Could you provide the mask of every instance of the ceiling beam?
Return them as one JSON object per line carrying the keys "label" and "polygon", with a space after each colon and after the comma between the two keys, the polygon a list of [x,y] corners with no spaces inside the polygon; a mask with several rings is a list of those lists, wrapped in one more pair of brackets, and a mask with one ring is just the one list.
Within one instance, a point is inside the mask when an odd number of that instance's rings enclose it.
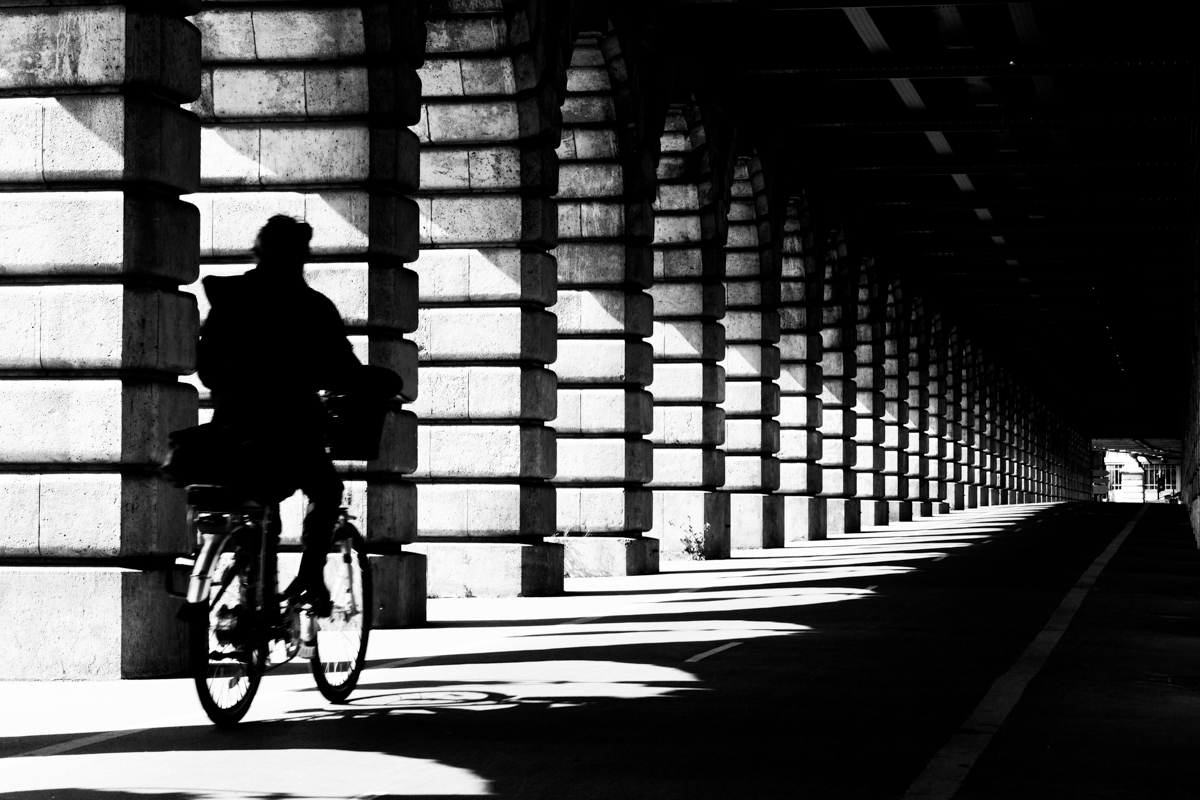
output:
{"label": "ceiling beam", "polygon": [[931,160],[924,156],[919,159],[887,162],[854,164],[850,163],[835,164],[824,167],[813,165],[812,171],[868,173],[875,172],[885,172],[930,175],[1027,173],[1053,171],[1136,171],[1140,172],[1190,169],[1193,165],[1183,161],[1147,161],[1143,162],[1091,161],[1069,161],[1018,155],[1012,159],[995,157],[985,160],[972,158],[944,157]]}
{"label": "ceiling beam", "polygon": [[974,132],[1037,130],[1086,126],[1143,128],[1176,124],[1192,124],[1192,116],[1182,115],[1151,116],[1054,116],[1050,117],[1018,115],[1003,117],[984,115],[954,118],[925,116],[837,118],[817,119],[789,122],[785,127],[795,129],[854,129],[885,133],[904,133],[929,131]]}
{"label": "ceiling beam", "polygon": [[857,204],[865,206],[894,207],[910,207],[916,210],[947,210],[958,211],[975,208],[1006,208],[1017,207],[1034,210],[1044,207],[1066,205],[1173,205],[1186,207],[1190,199],[1185,196],[1146,196],[1113,194],[1100,192],[1075,194],[1047,192],[1016,194],[999,194],[987,192],[978,192],[938,198],[908,196],[901,198],[867,197],[854,200]]}
{"label": "ceiling beam", "polygon": [[1049,75],[1078,75],[1097,78],[1114,74],[1177,72],[1190,75],[1192,62],[1184,59],[1148,59],[1110,60],[1086,59],[1060,61],[1015,57],[1011,59],[985,60],[947,55],[937,60],[928,59],[911,61],[877,57],[837,63],[764,65],[741,70],[737,75],[758,78],[800,79],[847,81],[907,79],[946,79],[1010,77]]}

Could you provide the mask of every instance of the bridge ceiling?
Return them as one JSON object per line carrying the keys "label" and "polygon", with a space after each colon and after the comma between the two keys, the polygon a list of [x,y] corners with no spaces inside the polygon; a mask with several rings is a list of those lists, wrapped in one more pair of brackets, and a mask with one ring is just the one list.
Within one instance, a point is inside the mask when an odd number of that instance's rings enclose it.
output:
{"label": "bridge ceiling", "polygon": [[1097,434],[1177,436],[1182,427],[1188,354],[1186,319],[1193,254],[1195,26],[1190,4],[1146,3],[1120,7],[1072,3],[961,3],[953,6],[884,1],[867,7],[841,7],[790,0],[688,3],[684,28],[722,58],[707,66],[723,78],[726,101],[737,105],[758,139],[773,142],[789,181],[836,208],[852,248],[900,275],[1046,398],[1086,416],[1085,424]]}

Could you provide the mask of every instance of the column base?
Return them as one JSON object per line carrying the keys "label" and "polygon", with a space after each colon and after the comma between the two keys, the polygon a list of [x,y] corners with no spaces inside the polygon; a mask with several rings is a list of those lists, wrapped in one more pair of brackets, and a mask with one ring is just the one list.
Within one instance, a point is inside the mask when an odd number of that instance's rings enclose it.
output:
{"label": "column base", "polygon": [[[0,583],[4,588],[5,635],[0,636],[0,680],[103,680],[156,677],[179,673],[187,669],[188,640],[186,624],[176,618],[180,602],[164,592],[164,570],[143,571],[113,567],[68,566],[0,567]],[[175,569],[173,577],[176,589],[186,588],[187,570]]]}
{"label": "column base", "polygon": [[978,487],[974,485],[966,487],[966,502],[967,508],[972,509],[978,508],[980,504]]}
{"label": "column base", "polygon": [[427,596],[432,598],[447,597],[494,597],[551,596],[563,593],[564,563],[563,549],[560,545],[480,542],[419,542],[407,546],[410,551],[427,556]]}
{"label": "column base", "polygon": [[953,509],[950,503],[945,501],[932,502],[932,511],[933,515],[943,515],[950,514]]}
{"label": "column base", "polygon": [[861,510],[860,503],[857,499],[839,498],[827,498],[827,530],[829,534],[836,534],[857,533],[861,532]]}
{"label": "column base", "polygon": [[[427,558],[423,555],[412,551],[387,554],[368,554],[371,571],[373,594],[372,628],[393,629],[419,626],[427,623]],[[299,568],[300,552],[285,552],[278,555],[277,581],[279,587],[286,587],[296,575]]]}
{"label": "column base", "polygon": [[993,506],[1001,505],[1003,504],[1000,490],[995,488],[989,488],[987,491],[989,500],[988,505]]}
{"label": "column base", "polygon": [[556,536],[547,538],[547,542],[562,545],[564,549],[564,575],[569,578],[592,577],[619,577],[637,575],[657,574],[659,570],[659,543],[657,539],[645,537],[573,536]]}
{"label": "column base", "polygon": [[827,538],[827,503],[825,498],[806,496],[784,496],[784,537],[786,543],[816,540],[823,540]]}
{"label": "column base", "polygon": [[947,499],[952,509],[957,511],[961,511],[967,509],[967,499],[966,488],[963,484],[957,483],[949,487],[949,491]]}
{"label": "column base", "polygon": [[724,492],[697,490],[654,490],[654,527],[644,535],[660,540],[660,560],[708,560],[729,558],[731,549],[730,510],[730,495]]}
{"label": "column base", "polygon": [[784,546],[783,518],[783,496],[769,494],[754,494],[730,493],[730,545],[732,549],[753,549],[776,548]]}
{"label": "column base", "polygon": [[863,499],[858,502],[860,502],[860,514],[862,523],[878,526],[886,526],[889,522],[889,504],[887,500]]}
{"label": "column base", "polygon": [[891,501],[887,501],[888,508],[889,522],[910,522],[913,518],[913,502],[908,500],[895,500]]}
{"label": "column base", "polygon": [[933,505],[933,501],[925,500],[913,501],[913,509],[914,515],[920,518],[930,517],[934,515]]}

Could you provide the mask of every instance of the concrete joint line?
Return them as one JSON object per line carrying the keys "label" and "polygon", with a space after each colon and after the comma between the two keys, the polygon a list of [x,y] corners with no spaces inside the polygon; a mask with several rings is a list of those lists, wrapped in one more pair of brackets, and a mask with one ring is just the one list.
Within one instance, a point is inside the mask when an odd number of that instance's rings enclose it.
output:
{"label": "concrete joint line", "polygon": [[686,659],[684,663],[694,663],[711,656],[733,648],[745,642],[731,642],[698,654]]}
{"label": "concrete joint line", "polygon": [[1102,571],[1145,513],[1149,506],[1143,505],[1129,522],[1084,572],[1037,635],[1010,669],[995,681],[987,694],[950,739],[933,758],[903,796],[902,800],[952,800],[975,764],[1020,698],[1027,686],[1038,673],[1061,638],[1084,599]]}

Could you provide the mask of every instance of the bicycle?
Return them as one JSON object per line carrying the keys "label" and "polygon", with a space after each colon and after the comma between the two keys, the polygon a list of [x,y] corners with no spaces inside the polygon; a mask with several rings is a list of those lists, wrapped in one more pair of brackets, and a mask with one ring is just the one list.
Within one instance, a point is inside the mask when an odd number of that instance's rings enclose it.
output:
{"label": "bicycle", "polygon": [[236,725],[247,713],[265,673],[299,657],[308,659],[318,689],[329,702],[344,703],[356,686],[363,667],[370,629],[372,601],[371,576],[363,539],[342,508],[323,575],[333,604],[329,617],[316,617],[308,604],[277,593],[277,560],[280,530],[278,505],[245,500],[222,486],[188,486],[189,522],[199,546],[185,596],[168,588],[173,595],[185,597],[189,628],[190,672],[206,715],[221,728]]}

